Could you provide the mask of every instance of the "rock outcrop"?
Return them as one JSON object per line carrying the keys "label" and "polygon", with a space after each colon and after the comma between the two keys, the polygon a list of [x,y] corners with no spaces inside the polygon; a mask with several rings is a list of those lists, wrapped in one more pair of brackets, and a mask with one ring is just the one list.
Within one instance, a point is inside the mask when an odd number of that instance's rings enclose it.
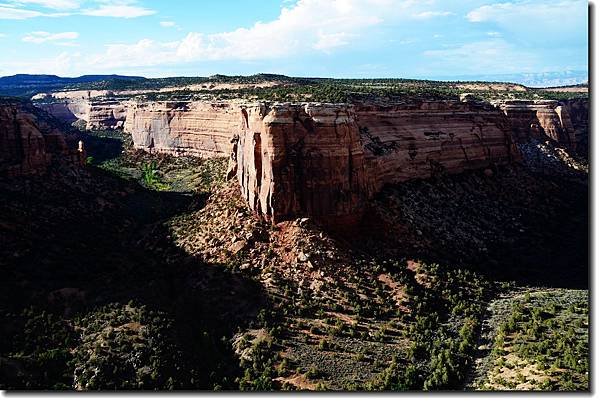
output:
{"label": "rock outcrop", "polygon": [[587,154],[588,116],[588,99],[573,99],[565,101],[530,101],[526,100],[506,101],[497,103],[498,107],[505,113],[509,120],[515,139],[520,142],[525,142],[531,139],[542,140],[549,139],[558,145],[577,152]]}
{"label": "rock outcrop", "polygon": [[81,163],[80,156],[77,151],[69,151],[64,136],[60,129],[49,120],[40,115],[41,111],[37,110],[33,105],[16,100],[0,100],[0,175],[11,177],[29,174],[39,174],[45,172],[54,161]]}
{"label": "rock outcrop", "polygon": [[132,135],[134,146],[141,149],[174,154],[186,154],[205,157],[229,155],[231,147],[231,140],[239,128],[242,120],[240,107],[236,103],[216,102],[152,102],[148,103],[132,101],[126,104],[126,118],[124,126],[124,130]]}
{"label": "rock outcrop", "polygon": [[416,102],[391,106],[361,105],[279,104],[269,107],[261,105],[242,109],[243,127],[234,144],[234,167],[244,196],[252,209],[276,223],[299,216],[311,216],[330,225],[346,226],[360,220],[368,201],[386,185],[417,178],[424,178],[444,172],[453,173],[507,163],[518,156],[505,116],[489,105],[454,102]]}
{"label": "rock outcrop", "polygon": [[532,139],[550,140],[572,150],[587,148],[587,100],[557,101],[503,101],[494,105],[465,97],[460,101],[409,101],[393,103],[325,104],[292,104],[233,101],[166,101],[161,102],[102,100],[84,97],[80,100],[69,99],[63,104],[76,118],[87,120],[89,128],[122,128],[133,136],[134,147],[154,152],[207,157],[231,155],[230,176],[237,176],[244,197],[253,210],[274,222],[309,215],[329,224],[347,225],[360,219],[367,204],[385,185],[446,173],[455,174],[474,169],[484,169],[520,158],[514,142],[526,142]]}
{"label": "rock outcrop", "polygon": [[98,100],[84,99],[66,99],[57,102],[47,103],[39,103],[37,106],[57,118],[67,123],[72,123],[78,120],[82,120],[86,122],[86,129],[122,129],[124,125],[126,117],[126,108],[124,102],[117,99]]}

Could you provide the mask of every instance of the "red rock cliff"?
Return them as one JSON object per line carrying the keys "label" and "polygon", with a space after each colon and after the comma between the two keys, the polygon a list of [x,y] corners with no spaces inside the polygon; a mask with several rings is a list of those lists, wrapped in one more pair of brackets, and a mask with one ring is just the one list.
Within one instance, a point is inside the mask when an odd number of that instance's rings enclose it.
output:
{"label": "red rock cliff", "polygon": [[39,117],[32,105],[16,101],[0,100],[0,176],[15,176],[27,174],[44,173],[55,158],[70,159],[70,154],[66,145],[63,133],[57,128],[44,119]]}
{"label": "red rock cliff", "polygon": [[280,104],[269,107],[261,105],[243,109],[243,128],[234,145],[234,167],[244,195],[252,209],[276,222],[299,216],[312,216],[327,223],[346,225],[360,219],[367,202],[385,185],[416,178],[425,178],[443,171],[452,173],[506,163],[513,159],[516,155],[506,117],[493,107],[459,102],[417,102],[408,104],[389,106],[361,105],[356,106],[311,104],[303,105]]}
{"label": "red rock cliff", "polygon": [[506,101],[498,103],[499,108],[505,113],[508,118],[516,140],[521,141],[526,141],[532,138],[541,140],[549,139],[566,148],[579,151],[587,147],[588,119],[588,99],[574,99],[565,101]]}

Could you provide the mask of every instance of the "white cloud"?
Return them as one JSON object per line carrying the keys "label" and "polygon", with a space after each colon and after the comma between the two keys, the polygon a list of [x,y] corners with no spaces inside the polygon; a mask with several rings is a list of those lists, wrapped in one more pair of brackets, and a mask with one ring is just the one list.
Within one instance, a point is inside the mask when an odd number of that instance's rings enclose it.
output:
{"label": "white cloud", "polygon": [[22,40],[24,42],[34,43],[39,44],[47,42],[52,42],[62,44],[69,43],[63,41],[71,41],[76,39],[79,37],[79,33],[75,32],[71,32],[51,33],[43,31],[35,31],[37,32],[32,32],[23,37]]}
{"label": "white cloud", "polygon": [[558,48],[568,49],[573,48],[574,44],[583,48],[587,47],[588,39],[588,4],[586,0],[520,0],[516,1],[484,5],[474,9],[466,14],[466,19],[474,24],[480,25],[502,33],[502,37],[510,38],[521,46],[530,48],[534,50]]}
{"label": "white cloud", "polygon": [[[583,0],[565,0],[552,2],[544,0],[522,0],[524,1],[499,3],[482,6],[467,13],[467,19],[472,22],[487,22],[491,21],[503,24],[513,24],[524,20],[539,22],[546,24],[559,24],[566,19],[570,19],[570,15],[576,14],[579,18],[583,13],[587,13],[587,1]],[[577,20],[581,23],[581,17]]]}
{"label": "white cloud", "polygon": [[348,45],[354,35],[343,32],[331,33],[327,33],[319,32],[317,42],[313,46],[314,49],[321,50],[329,53],[332,49]]}
{"label": "white cloud", "polygon": [[[526,0],[514,3],[503,3],[476,8],[467,14],[468,5],[461,9],[446,7],[448,3],[435,0],[299,0],[291,4],[285,3],[277,18],[225,32],[213,33],[189,32],[177,40],[169,42],[148,38],[132,43],[113,43],[105,45],[103,51],[78,54],[38,61],[55,73],[67,68],[71,74],[133,71],[145,68],[149,71],[156,66],[174,66],[189,63],[203,63],[213,61],[233,61],[245,63],[268,62],[274,66],[274,60],[301,57],[317,53],[329,53],[339,49],[351,49],[359,47],[382,46],[393,41],[395,45],[415,43],[414,38],[400,34],[382,37],[381,33],[394,26],[420,26],[429,23],[424,20],[458,14],[467,16],[468,21],[494,22],[484,25],[480,34],[486,39],[479,42],[454,44],[441,49],[426,51],[418,57],[427,59],[422,69],[432,68],[438,71],[493,72],[532,71],[540,65],[535,52],[521,47],[519,43],[507,42],[511,37],[499,21],[511,19],[500,15],[522,12],[525,4],[541,3],[541,0]],[[155,13],[136,1],[95,0],[95,6],[88,1],[84,6],[72,12],[90,15],[130,18]],[[538,19],[528,14],[526,25],[533,30],[540,24],[539,18],[554,15],[556,7],[552,4],[542,11]],[[166,28],[178,27],[175,22],[164,17],[157,23]],[[434,36],[436,44],[451,39],[452,33]],[[576,1],[557,0],[558,4],[572,4]],[[21,69],[27,71],[38,70],[38,66]],[[405,34],[420,35],[407,28]],[[436,31],[445,29],[443,25],[435,26]],[[548,42],[548,35],[541,37]],[[486,0],[477,0],[478,5]],[[31,59],[32,65],[39,62]],[[429,31],[428,38],[435,32]]]}
{"label": "white cloud", "polygon": [[79,8],[81,4],[81,0],[10,0],[10,2],[16,5],[21,5],[30,4],[46,8],[59,10],[63,10],[74,9]]}
{"label": "white cloud", "polygon": [[[86,2],[83,0],[5,0],[11,2],[8,4],[0,4],[0,19],[15,19],[17,20],[40,17],[59,17],[75,15],[81,15],[101,17],[126,18],[134,18],[156,14],[156,11],[145,7],[139,6],[137,0],[89,0]],[[29,8],[29,6],[32,6],[44,9],[51,9],[61,12],[47,12]],[[83,4],[90,5],[82,9]]]}
{"label": "white cloud", "polygon": [[36,58],[35,60],[25,61],[9,61],[0,65],[0,75],[7,75],[15,72],[27,74],[54,74],[64,76],[72,74],[75,60],[81,56],[79,53],[63,52],[55,57],[49,58]]}
{"label": "white cloud", "polygon": [[454,13],[447,11],[425,11],[414,15],[415,18],[420,19],[427,19],[437,17],[441,17],[454,15]]}
{"label": "white cloud", "polygon": [[20,20],[42,16],[45,14],[37,11],[15,8],[4,5],[0,5],[0,19]]}
{"label": "white cloud", "polygon": [[[330,1],[310,0],[299,0],[295,4],[283,7],[278,18],[267,22],[258,22],[248,28],[239,28],[233,31],[211,34],[190,32],[179,41],[166,43],[148,39],[131,44],[112,44],[107,46],[105,53],[94,55],[92,59],[96,66],[127,67],[141,67],[160,64],[169,64],[199,61],[232,60],[248,61],[283,58],[292,55],[300,55],[315,51],[328,53],[335,49],[347,47],[360,40],[369,38],[369,29],[386,22],[423,18],[418,16],[426,13],[437,14],[430,10],[432,1],[402,0],[334,0]],[[446,11],[438,13],[445,16]]]}
{"label": "white cloud", "polygon": [[127,18],[134,18],[156,14],[156,11],[151,9],[135,5],[131,2],[127,1],[112,1],[108,2],[102,2],[103,4],[96,8],[85,9],[80,12],[84,15],[102,17]]}
{"label": "white cloud", "polygon": [[463,44],[455,46],[451,46],[445,49],[429,50],[423,52],[423,55],[431,59],[435,60],[435,67],[439,72],[445,69],[459,71],[466,73],[480,73],[484,71],[488,73],[501,73],[524,72],[532,71],[536,68],[538,61],[534,55],[526,51],[520,49],[514,46],[502,39],[491,39],[482,41]]}
{"label": "white cloud", "polygon": [[177,62],[174,56],[178,46],[178,42],[168,43],[162,43],[147,39],[143,39],[134,44],[115,44],[107,45],[104,53],[87,56],[84,60],[81,61],[84,66],[93,66],[101,71],[102,70],[131,66],[152,66]]}
{"label": "white cloud", "polygon": [[[552,36],[552,42],[556,43],[556,39],[579,37],[577,38],[587,37],[587,22],[588,4],[586,0],[559,0],[555,1],[539,0],[521,0],[521,1],[490,4],[479,7],[467,13],[466,17],[468,21],[475,23],[493,23],[505,30],[513,33],[521,38],[535,40],[541,42],[549,40],[547,34]],[[556,34],[558,28],[561,34]]]}

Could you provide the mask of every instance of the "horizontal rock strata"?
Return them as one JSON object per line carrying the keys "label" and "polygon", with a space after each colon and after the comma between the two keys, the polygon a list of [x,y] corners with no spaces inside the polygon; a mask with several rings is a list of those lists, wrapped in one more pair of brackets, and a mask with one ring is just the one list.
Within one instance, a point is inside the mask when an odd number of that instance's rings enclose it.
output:
{"label": "horizontal rock strata", "polygon": [[[519,156],[514,143],[533,139],[548,139],[572,149],[587,148],[588,112],[587,100],[557,101],[504,101],[495,105],[466,99],[462,101],[411,101],[393,104],[273,104],[236,101],[175,101],[159,102],[99,100],[85,97],[80,100],[69,99],[64,104],[71,114],[88,122],[88,127],[103,128],[121,127],[133,136],[134,147],[150,151],[207,157],[232,155],[230,174],[237,177],[245,198],[252,209],[274,222],[301,216],[312,216],[324,222],[343,225],[360,219],[368,201],[386,185],[443,173],[453,174],[508,163]],[[47,109],[56,115],[62,113],[56,105],[54,111]]]}
{"label": "horizontal rock strata", "polygon": [[517,156],[506,117],[490,106],[453,102],[420,102],[394,106],[336,105],[292,105],[256,106],[243,109],[246,123],[234,146],[235,164],[243,195],[253,209],[275,222],[308,215],[330,224],[344,226],[360,219],[367,202],[386,185],[416,178],[425,178],[442,172],[453,173],[510,162]]}
{"label": "horizontal rock strata", "polygon": [[581,151],[581,145],[587,146],[588,120],[588,101],[584,99],[575,99],[564,101],[506,101],[496,104],[506,115],[510,122],[512,131],[516,139],[521,142],[527,141],[532,138],[542,140],[549,139],[561,146],[576,151]]}
{"label": "horizontal rock strata", "polygon": [[70,151],[67,147],[63,133],[55,125],[38,115],[38,111],[32,105],[18,101],[0,101],[0,176],[11,177],[30,174],[40,174],[45,172],[53,161],[71,162],[80,163],[80,159],[77,151]]}
{"label": "horizontal rock strata", "polygon": [[86,129],[122,129],[124,125],[126,117],[126,105],[122,102],[118,100],[101,100],[79,99],[67,99],[62,101],[50,103],[39,103],[37,106],[64,122],[70,123],[80,120],[86,121]]}
{"label": "horizontal rock strata", "polygon": [[200,156],[221,156],[230,154],[232,136],[239,130],[242,119],[240,109],[235,103],[181,102],[166,102],[138,103],[134,101],[127,104],[124,130],[132,135],[135,147],[147,150],[176,154],[186,154]]}

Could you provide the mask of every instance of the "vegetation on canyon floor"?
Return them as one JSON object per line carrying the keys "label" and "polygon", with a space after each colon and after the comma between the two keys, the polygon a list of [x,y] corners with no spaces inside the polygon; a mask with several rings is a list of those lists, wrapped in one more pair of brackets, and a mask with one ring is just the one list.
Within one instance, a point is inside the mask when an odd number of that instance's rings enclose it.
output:
{"label": "vegetation on canyon floor", "polygon": [[571,391],[588,389],[589,363],[589,328],[588,292],[580,290],[556,289],[526,290],[510,294],[491,303],[489,307],[491,327],[488,336],[492,343],[486,346],[492,351],[481,364],[479,377],[474,383],[478,388],[491,390],[516,389],[567,390]]}
{"label": "vegetation on canyon floor", "polygon": [[0,233],[3,280],[0,285],[0,389],[147,389],[336,390],[541,389],[588,389],[587,291],[546,289],[560,285],[587,289],[587,177],[584,172],[563,176],[532,170],[528,165],[494,169],[491,175],[473,172],[453,177],[443,176],[387,187],[373,203],[369,220],[353,238],[327,231],[308,218],[274,225],[259,220],[247,210],[235,184],[225,181],[226,160],[152,155],[128,148],[129,139],[120,132],[84,132],[90,162],[84,170],[69,169],[38,178],[0,183]]}

